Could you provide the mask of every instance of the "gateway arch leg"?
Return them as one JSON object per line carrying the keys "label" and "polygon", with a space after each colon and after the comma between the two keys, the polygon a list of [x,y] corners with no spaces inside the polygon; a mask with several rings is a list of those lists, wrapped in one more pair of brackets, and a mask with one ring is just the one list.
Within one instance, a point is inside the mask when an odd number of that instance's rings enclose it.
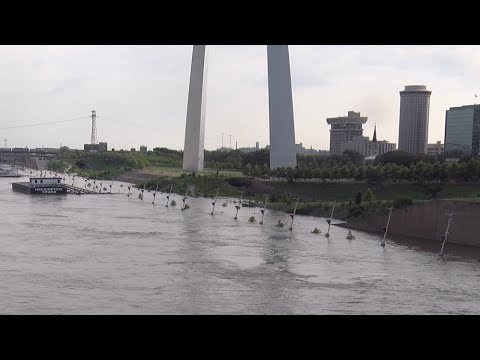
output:
{"label": "gateway arch leg", "polygon": [[[270,165],[272,169],[278,167],[295,167],[297,163],[295,142],[292,93],[288,45],[267,45],[268,63],[269,112],[270,140]],[[189,171],[203,171],[206,92],[206,45],[194,45],[193,50],[188,102],[184,152],[183,157],[183,169]]]}
{"label": "gateway arch leg", "polygon": [[183,170],[192,171],[202,171],[204,162],[204,142],[205,120],[206,94],[206,45],[194,45],[193,50],[188,99],[185,138],[183,158]]}
{"label": "gateway arch leg", "polygon": [[288,45],[267,45],[268,69],[269,114],[270,144],[270,168],[273,169],[279,167],[293,167],[297,166],[294,126],[293,104]]}

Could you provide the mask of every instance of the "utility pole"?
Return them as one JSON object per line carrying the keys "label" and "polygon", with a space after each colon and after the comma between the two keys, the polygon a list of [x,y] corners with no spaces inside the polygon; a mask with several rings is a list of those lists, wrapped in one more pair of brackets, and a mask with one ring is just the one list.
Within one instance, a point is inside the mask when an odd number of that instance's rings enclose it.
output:
{"label": "utility pole", "polygon": [[243,195],[243,191],[242,189],[241,195],[239,199],[238,205],[235,206],[236,210],[236,214],[235,215],[234,220],[237,220],[238,218],[238,211],[240,210],[241,206],[242,199]]}
{"label": "utility pole", "polygon": [[263,221],[266,208],[267,200],[269,195],[267,194],[265,198],[265,201],[263,209],[261,210],[262,216],[261,220],[259,224],[262,225],[263,225]]}
{"label": "utility pole", "polygon": [[293,229],[294,217],[296,213],[297,208],[299,200],[299,196],[298,198],[297,196],[296,203],[293,214],[290,214],[291,220],[292,220],[291,222],[291,226],[290,224],[289,230],[292,230]]}
{"label": "utility pole", "polygon": [[158,189],[159,182],[157,182],[155,193],[153,195],[153,200],[152,204],[156,203],[155,202],[155,199]]}
{"label": "utility pole", "polygon": [[332,208],[332,210],[331,215],[329,219],[327,219],[328,226],[327,233],[326,232],[325,237],[329,238],[328,237],[330,236],[329,232],[331,224],[333,217],[335,207],[336,203],[336,202],[335,200]]}
{"label": "utility pole", "polygon": [[222,149],[224,146],[224,142],[223,141],[224,137],[224,133],[222,131],[222,147],[221,145]]}
{"label": "utility pole", "polygon": [[182,200],[183,200],[183,206],[181,210],[183,211],[188,208],[186,206],[188,205],[186,201],[187,201],[188,197],[188,193],[189,189],[187,185],[187,189],[185,195]]}
{"label": "utility pole", "polygon": [[173,187],[173,183],[172,183],[170,188],[169,195],[166,196],[167,200],[166,207],[170,206],[169,205],[169,202]]}
{"label": "utility pole", "polygon": [[383,239],[380,246],[385,247],[385,239],[387,234],[390,221],[392,212],[393,210],[393,205],[388,209],[389,211],[389,213],[386,227],[384,229],[384,234]]}
{"label": "utility pole", "polygon": [[449,230],[450,226],[453,222],[453,218],[454,214],[452,211],[450,214],[445,214],[449,217],[446,230],[444,235],[440,253],[440,256],[443,256],[443,252],[444,246],[447,240],[447,238],[449,234]]}
{"label": "utility pole", "polygon": [[231,136],[232,136],[230,133],[230,149],[232,149],[231,140]]}
{"label": "utility pole", "polygon": [[4,147],[7,148],[7,138],[5,138],[4,141]]}
{"label": "utility pole", "polygon": [[213,202],[212,203],[213,207],[212,210],[211,215],[214,215],[214,211],[218,196],[219,190],[219,188],[217,188],[217,191]]}

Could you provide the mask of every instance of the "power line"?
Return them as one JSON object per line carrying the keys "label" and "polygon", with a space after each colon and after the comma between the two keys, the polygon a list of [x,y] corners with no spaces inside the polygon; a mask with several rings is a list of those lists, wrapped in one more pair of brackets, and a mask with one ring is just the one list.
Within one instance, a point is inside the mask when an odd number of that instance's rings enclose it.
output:
{"label": "power line", "polygon": [[53,121],[49,122],[40,123],[24,125],[20,125],[7,127],[1,127],[0,130],[5,130],[10,129],[21,128],[39,126],[53,124],[58,123],[74,121],[84,119],[89,119],[92,117],[90,116],[85,116],[87,117],[82,117],[64,120]]}

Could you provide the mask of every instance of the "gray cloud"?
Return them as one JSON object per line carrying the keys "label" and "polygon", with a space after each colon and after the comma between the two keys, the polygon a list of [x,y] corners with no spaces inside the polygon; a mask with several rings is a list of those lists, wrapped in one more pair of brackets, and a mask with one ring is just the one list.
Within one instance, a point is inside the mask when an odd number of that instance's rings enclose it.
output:
{"label": "gray cloud", "polygon": [[76,88],[82,83],[82,78],[78,77],[76,77],[64,81],[49,90],[49,93],[54,94],[62,93]]}
{"label": "gray cloud", "polygon": [[[88,115],[93,108],[102,116],[97,123],[99,140],[109,141],[109,147],[128,148],[144,144],[150,147],[163,146],[180,149],[183,145],[191,54],[191,46],[0,46],[0,98],[1,126],[68,119]],[[370,119],[365,128],[369,137],[375,121],[381,131],[381,137],[397,143],[399,92],[406,84],[425,84],[432,90],[429,137],[431,142],[443,138],[444,113],[449,107],[473,103],[480,79],[480,48],[476,46],[290,46],[292,81],[294,89],[295,125],[297,142],[316,148],[328,149],[330,132],[324,118],[343,115],[349,110],[360,111]],[[232,134],[232,141],[239,141],[239,146],[253,146],[257,140],[264,146],[268,143],[268,107],[266,46],[232,46],[209,46],[206,139],[206,148],[214,148],[221,145],[221,133]],[[58,146],[61,141],[63,145],[80,148],[89,141],[90,125],[88,120],[27,129],[2,131],[0,137],[7,137],[11,146]]]}

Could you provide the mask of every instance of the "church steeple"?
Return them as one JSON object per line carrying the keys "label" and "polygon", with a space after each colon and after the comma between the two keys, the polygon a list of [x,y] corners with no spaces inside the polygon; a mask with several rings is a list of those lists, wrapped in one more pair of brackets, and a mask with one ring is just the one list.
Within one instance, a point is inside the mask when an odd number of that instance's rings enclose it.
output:
{"label": "church steeple", "polygon": [[376,124],[375,124],[373,137],[372,142],[377,142],[376,129]]}

